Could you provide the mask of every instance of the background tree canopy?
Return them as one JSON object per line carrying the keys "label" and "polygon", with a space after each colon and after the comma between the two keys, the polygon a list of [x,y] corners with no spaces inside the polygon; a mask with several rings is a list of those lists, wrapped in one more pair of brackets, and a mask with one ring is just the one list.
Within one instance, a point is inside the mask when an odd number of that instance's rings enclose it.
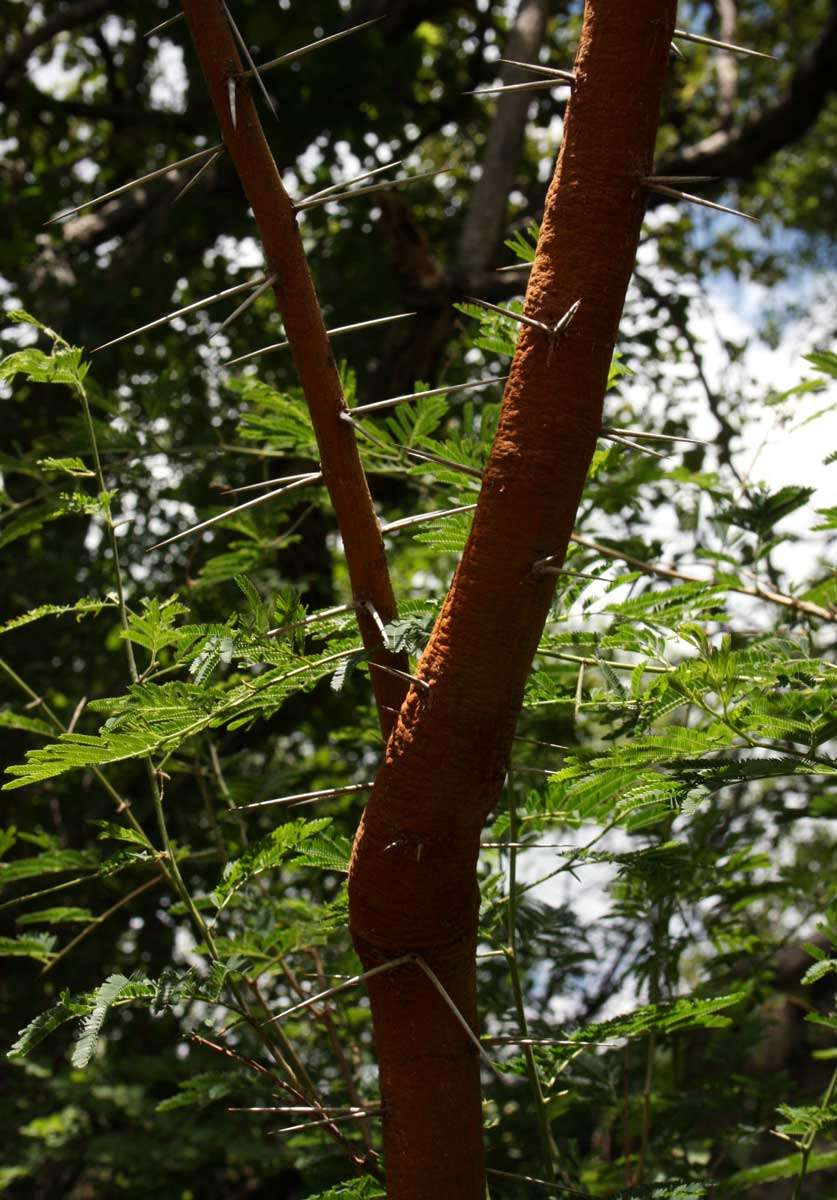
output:
{"label": "background tree canopy", "polygon": [[[377,1086],[365,994],[351,989],[273,1025],[265,1047],[258,1021],[356,973],[342,883],[352,835],[382,747],[333,515],[318,480],[224,517],[275,478],[316,473],[317,449],[290,359],[280,350],[228,369],[224,363],[284,337],[269,293],[218,332],[242,296],[90,355],[110,339],[260,274],[262,255],[237,178],[223,154],[150,181],[46,227],[49,218],[217,142],[215,118],[182,21],[146,37],[171,6],[84,0],[49,7],[3,1],[0,270],[5,303],[0,490],[0,729],[6,786],[0,833],[0,1020],[4,1048],[0,1192],[33,1198],[162,1195],[194,1198],[384,1194],[352,1161],[375,1168],[375,1120],[273,1132],[313,1118],[269,1110],[293,1103],[287,1085],[327,1106],[374,1105]],[[835,1188],[834,1007],[834,640],[837,594],[833,565],[834,377],[833,335],[837,4],[720,0],[680,5],[678,25],[777,55],[777,62],[679,41],[666,92],[657,174],[719,177],[692,190],[759,218],[761,224],[652,196],[605,411],[611,436],[598,444],[569,561],[529,682],[504,803],[483,835],[480,994],[486,1049],[501,1069],[485,1086],[492,1196],[534,1195],[519,1176],[545,1177],[593,1196],[789,1196],[832,1197]],[[518,310],[561,130],[566,88],[484,99],[473,91],[529,77],[500,59],[572,66],[582,4],[557,0],[237,2],[232,10],[257,63],[373,17],[378,23],[264,76],[277,116],[262,112],[287,188],[296,199],[399,159],[414,184],[312,208],[299,219],[329,327],[413,313],[334,341],[350,405],[434,389],[433,396],[356,417],[360,447],[385,534],[401,617],[386,632],[392,646],[420,654],[467,534],[518,326],[471,298]],[[265,801],[336,789],[298,812]],[[129,629],[122,630],[112,548],[118,544]],[[124,647],[135,653],[140,681],[129,687]],[[158,545],[217,515],[207,530]]]}

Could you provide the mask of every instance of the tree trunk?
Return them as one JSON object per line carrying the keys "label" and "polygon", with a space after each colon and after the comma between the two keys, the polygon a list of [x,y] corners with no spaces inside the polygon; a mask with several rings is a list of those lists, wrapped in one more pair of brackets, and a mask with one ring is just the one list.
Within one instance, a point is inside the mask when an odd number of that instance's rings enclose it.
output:
{"label": "tree trunk", "polygon": [[[412,687],[402,707],[356,838],[349,879],[350,923],[357,951],[367,968],[411,950],[425,959],[472,1030],[477,1028],[475,956],[478,898],[475,869],[481,830],[501,791],[526,679],[553,596],[555,580],[533,573],[533,564],[548,555],[562,562],[599,430],[608,372],[644,211],[643,179],[650,171],[677,0],[588,0],[562,147],[550,190],[524,312],[550,328],[577,302],[579,311],[559,339],[524,324],[505,392],[502,411],[470,537],[418,671],[431,689]],[[478,1051],[418,964],[408,964],[369,981],[384,1110],[384,1146],[389,1200],[485,1200]]]}

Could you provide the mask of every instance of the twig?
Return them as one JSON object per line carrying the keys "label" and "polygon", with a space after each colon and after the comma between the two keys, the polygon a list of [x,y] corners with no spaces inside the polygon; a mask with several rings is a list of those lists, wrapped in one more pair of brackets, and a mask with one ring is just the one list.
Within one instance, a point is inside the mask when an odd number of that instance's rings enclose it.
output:
{"label": "twig", "polygon": [[255,74],[261,74],[278,66],[292,62],[324,46],[334,43],[383,19],[382,17],[377,17],[358,24],[339,32],[319,39],[289,52],[265,63],[238,73],[238,78],[247,78]]}
{"label": "twig", "polygon": [[660,578],[720,587],[730,591],[764,600],[791,610],[831,622],[837,622],[837,614],[813,602],[780,593],[763,587],[754,588],[704,578],[672,568],[646,562],[614,547],[607,546],[575,533],[571,537],[572,541],[605,557],[622,561],[642,572]]}
{"label": "twig", "polygon": [[41,974],[46,974],[77,945],[113,914],[146,891],[159,884],[165,876],[160,874],[146,881],[121,898],[104,912],[99,915],[56,953],[50,961],[42,967]]}
{"label": "twig", "polygon": [[583,1198],[587,1200],[591,1200],[590,1193],[559,1183],[491,1168],[486,1168],[486,1174],[519,1182],[523,1182],[549,1190]]}

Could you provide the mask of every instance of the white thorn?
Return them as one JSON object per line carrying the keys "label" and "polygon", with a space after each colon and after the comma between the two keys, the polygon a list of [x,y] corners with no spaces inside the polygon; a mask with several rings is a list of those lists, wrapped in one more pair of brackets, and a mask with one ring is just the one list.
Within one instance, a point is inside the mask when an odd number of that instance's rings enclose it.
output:
{"label": "white thorn", "polygon": [[199,160],[223,151],[224,147],[219,143],[161,168],[155,170],[127,183],[57,214],[48,220],[44,225],[49,225],[62,220],[84,209],[104,202],[154,179],[191,164]]}
{"label": "white thorn", "polygon": [[551,90],[557,87],[570,86],[569,82],[559,79],[549,79],[474,90],[463,92],[464,95],[482,96],[496,94],[511,94],[547,90]]}
{"label": "white thorn", "polygon": [[199,181],[204,174],[221,156],[225,150],[220,149],[205,161],[174,197],[171,203],[175,204],[193,188]]}
{"label": "white thorn", "polygon": [[471,1041],[476,1047],[480,1055],[495,1074],[500,1074],[498,1067],[488,1054],[464,1017],[436,975],[426,962],[420,957],[416,957],[415,962],[428,978],[439,993]]}
{"label": "white thorn", "polygon": [[278,57],[266,63],[241,73],[241,78],[246,78],[255,73],[263,73],[277,66],[294,61],[316,50],[340,40],[383,19],[383,17],[378,17],[363,22],[338,33],[327,36],[305,45]]}
{"label": "white thorn", "polygon": [[305,203],[318,199],[330,193],[336,192],[351,185],[373,177],[402,165],[402,160],[396,160],[383,166],[362,173],[358,175],[331,185],[305,198]]}
{"label": "white thorn", "polygon": [[544,323],[525,315],[481,299],[470,297],[464,297],[466,302],[475,304],[490,311],[495,312],[513,320],[544,332],[550,337],[554,330]]}
{"label": "white thorn", "polygon": [[450,168],[445,167],[379,184],[368,187],[327,194],[320,193],[316,196],[307,198],[295,205],[295,211],[300,212],[305,212],[332,202],[336,202],[347,199],[366,197],[387,191],[428,178],[448,172]]}
{"label": "white thorn", "polygon": [[370,790],[374,785],[370,782],[300,793],[235,807],[228,810],[229,813],[249,811],[274,806],[284,806],[293,807],[314,802],[323,799]]}
{"label": "white thorn", "polygon": [[176,23],[184,18],[184,14],[182,12],[164,21],[146,32],[143,36],[146,38],[150,37],[155,34]]}
{"label": "white thorn", "polygon": [[241,314],[245,311],[269,288],[274,284],[278,276],[276,272],[264,279],[262,283],[255,287],[252,293],[228,316],[211,336],[210,340],[216,337],[236,319]]}
{"label": "white thorn", "polygon": [[324,1000],[342,991],[359,984],[377,975],[416,961],[416,956],[410,953],[391,960],[360,974],[350,977],[334,987],[321,992],[281,1012],[263,1024],[275,1023]]}
{"label": "white thorn", "polygon": [[432,521],[463,512],[472,511],[477,507],[476,502],[446,509],[437,510],[411,517],[403,518],[380,526],[382,535],[416,525]]}
{"label": "white thorn", "polygon": [[778,61],[777,56],[753,50],[749,48],[729,43],[701,35],[693,34],[685,30],[674,29],[674,37],[697,44],[704,45],[732,52],[774,61]]}
{"label": "white thorn", "polygon": [[542,64],[535,64],[522,62],[522,61],[499,58],[500,62],[534,72],[555,77],[563,80],[570,84],[575,83],[575,73],[572,71],[550,67]]}
{"label": "white thorn", "polygon": [[262,503],[281,494],[286,493],[323,478],[321,472],[317,472],[303,479],[249,500],[172,536],[152,546],[148,547],[148,551],[160,548],[191,534],[205,529],[233,515]]}
{"label": "white thorn", "polygon": [[[243,55],[255,75],[259,88],[273,116],[278,119],[277,113],[272,100],[261,78],[258,73],[246,42],[237,25],[232,15],[228,5],[223,3],[224,11],[231,28],[238,42]],[[235,126],[235,120],[233,116],[233,126]]]}
{"label": "white thorn", "polygon": [[380,634],[383,646],[388,648],[390,644],[389,637],[384,623],[374,604],[369,600],[364,600],[359,603],[358,607],[362,608],[370,617],[376,626]]}
{"label": "white thorn", "polygon": [[227,93],[230,116],[233,131],[235,131],[237,122],[236,103],[236,80],[231,77],[227,80]]}
{"label": "white thorn", "polygon": [[465,390],[486,387],[496,383],[503,382],[508,379],[508,374],[491,378],[454,385],[439,387],[422,392],[398,395],[384,400],[356,406],[349,410],[348,415],[353,416],[364,413],[371,412],[408,402],[419,401],[426,398],[445,394],[449,395]]}
{"label": "white thorn", "polygon": [[265,281],[266,276],[262,276],[256,279],[229,288],[176,310],[101,345],[93,349],[90,353],[95,353],[167,323],[176,318],[187,314],[252,288]]}
{"label": "white thorn", "polygon": [[698,196],[653,182],[653,176],[642,181],[648,189],[670,198],[687,201],[717,211],[742,218],[751,222],[758,223],[760,219],[740,211],[708,200]]}
{"label": "white thorn", "polygon": [[[342,326],[326,331],[327,336],[331,337],[340,334],[380,325],[416,316],[416,312],[409,312]],[[222,365],[230,367],[271,351],[288,347],[290,342],[285,340],[227,361]]]}

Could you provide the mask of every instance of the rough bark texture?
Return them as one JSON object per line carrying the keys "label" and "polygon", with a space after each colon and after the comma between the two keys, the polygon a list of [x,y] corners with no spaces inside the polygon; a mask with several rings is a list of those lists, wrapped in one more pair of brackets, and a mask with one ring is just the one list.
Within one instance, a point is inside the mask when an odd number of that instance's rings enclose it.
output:
{"label": "rough bark texture", "polygon": [[[499,428],[486,471],[473,528],[445,603],[418,670],[431,692],[412,687],[402,708],[355,842],[349,881],[351,928],[359,954],[368,967],[409,950],[423,955],[473,1029],[477,1027],[474,955],[478,909],[475,868],[482,825],[500,794],[527,675],[553,597],[554,581],[532,573],[533,562],[547,555],[564,556],[598,432],[608,371],[646,204],[641,179],[649,175],[677,0],[588,0],[575,70],[577,77],[526,299],[526,314],[551,326],[578,300],[577,318],[559,341],[524,325],[507,385]],[[374,978],[370,989],[381,1080],[389,1200],[484,1200],[479,1061],[475,1049],[427,978],[411,965]]]}
{"label": "rough bark texture", "polygon": [[[228,83],[244,69],[220,0],[184,0],[182,4],[227,149],[253,212],[264,249],[266,273],[277,273],[274,293],[309,409],[318,444],[324,481],[332,502],[344,548],[355,601],[371,603],[385,623],[397,615],[382,538],[351,425],[339,418],[347,408],[298,228],[294,206],[283,185],[246,82],[238,81],[235,86],[235,119],[233,123]],[[370,671],[382,729],[387,734],[404,694],[404,681],[381,670]],[[382,650],[380,631],[371,615],[359,607],[357,617],[363,641],[375,661],[404,670],[407,665],[405,657]]]}

